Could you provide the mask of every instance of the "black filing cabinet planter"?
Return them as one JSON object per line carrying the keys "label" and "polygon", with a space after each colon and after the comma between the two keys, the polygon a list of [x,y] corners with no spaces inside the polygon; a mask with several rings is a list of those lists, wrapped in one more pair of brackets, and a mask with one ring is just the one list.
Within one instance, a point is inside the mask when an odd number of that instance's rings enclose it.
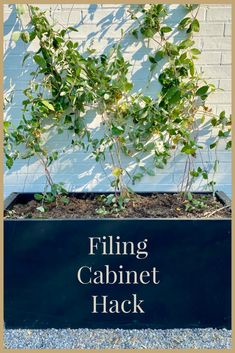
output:
{"label": "black filing cabinet planter", "polygon": [[[126,329],[137,328],[183,328],[202,327],[231,328],[231,219],[116,219],[4,219],[4,317],[6,328],[29,328],[33,329],[56,328],[122,328]],[[83,284],[78,281],[78,270],[83,267],[83,281],[87,283],[96,270],[104,273],[107,267],[119,275],[119,271],[135,271],[137,275],[142,271],[151,271],[155,268],[158,282],[145,284],[132,282],[128,284],[117,283],[99,284],[89,283]],[[138,259],[134,254],[103,254],[101,250],[101,240],[105,243],[112,238],[114,241],[131,242],[135,245],[147,239],[147,257]],[[13,194],[5,201],[5,208],[9,208],[16,202],[25,202],[34,196],[29,193]],[[96,238],[95,255],[89,255],[90,238]],[[141,307],[144,312],[133,311],[134,301],[142,300]],[[120,312],[109,312],[109,307],[118,302]],[[222,193],[216,193],[224,204],[229,200]],[[95,299],[100,304],[98,312],[93,313]],[[129,313],[121,311],[121,303],[127,299],[125,310]],[[100,311],[104,309],[104,299],[107,305],[107,314]],[[111,283],[115,275],[111,273]]]}

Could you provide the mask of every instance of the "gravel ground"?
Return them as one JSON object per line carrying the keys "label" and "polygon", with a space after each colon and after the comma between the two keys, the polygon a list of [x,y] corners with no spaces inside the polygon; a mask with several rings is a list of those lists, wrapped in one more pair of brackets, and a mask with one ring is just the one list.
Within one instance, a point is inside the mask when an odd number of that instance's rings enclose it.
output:
{"label": "gravel ground", "polygon": [[75,329],[67,329],[27,330],[20,329],[18,330],[5,330],[4,338],[5,344],[5,348],[12,349],[75,349],[103,349],[107,348],[126,349],[160,349],[166,349],[189,348],[200,349],[204,348],[211,349],[231,349],[231,330],[221,329],[222,330],[207,328],[209,329],[186,329],[154,330],[150,329],[140,330],[104,329]]}

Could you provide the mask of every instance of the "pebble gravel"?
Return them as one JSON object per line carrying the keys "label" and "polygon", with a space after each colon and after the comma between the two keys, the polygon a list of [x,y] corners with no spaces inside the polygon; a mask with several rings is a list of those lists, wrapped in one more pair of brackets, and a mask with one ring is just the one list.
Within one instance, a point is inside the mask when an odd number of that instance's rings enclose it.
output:
{"label": "pebble gravel", "polygon": [[43,330],[5,329],[4,336],[4,340],[5,348],[10,349],[137,349],[178,349],[182,348],[205,349],[231,349],[231,331],[224,329],[211,329],[213,328],[199,329],[178,329],[158,330],[150,329],[134,330],[112,329],[47,329]]}

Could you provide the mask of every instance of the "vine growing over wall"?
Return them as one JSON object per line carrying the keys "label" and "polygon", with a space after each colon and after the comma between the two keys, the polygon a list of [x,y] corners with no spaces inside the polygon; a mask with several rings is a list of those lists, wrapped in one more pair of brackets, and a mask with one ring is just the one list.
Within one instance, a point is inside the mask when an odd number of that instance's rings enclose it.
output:
{"label": "vine growing over wall", "polygon": [[[162,87],[159,96],[155,98],[139,93],[132,93],[133,83],[127,78],[131,65],[122,54],[121,40],[108,54],[97,55],[94,49],[85,54],[80,53],[77,43],[69,39],[69,33],[78,29],[69,26],[58,30],[48,19],[45,12],[34,6],[26,6],[30,17],[30,26],[12,34],[14,40],[20,39],[27,43],[37,40],[40,48],[32,56],[37,68],[31,73],[32,79],[29,85],[24,91],[25,96],[20,123],[14,128],[9,121],[4,121],[5,137],[5,152],[7,168],[11,168],[15,160],[19,158],[27,159],[35,155],[42,164],[50,191],[43,194],[36,194],[35,198],[43,203],[38,210],[45,211],[45,203],[53,201],[67,203],[69,201],[62,183],[54,183],[50,171],[51,164],[59,158],[61,151],[57,150],[50,151],[47,147],[46,136],[49,130],[58,133],[69,132],[70,139],[64,147],[62,153],[69,147],[84,149],[91,152],[94,159],[102,165],[105,174],[108,166],[111,170],[111,184],[116,193],[104,199],[104,208],[97,211],[103,213],[111,205],[115,211],[120,211],[129,200],[131,191],[127,179],[134,184],[146,174],[153,176],[158,168],[164,168],[171,156],[177,151],[186,156],[186,160],[181,188],[185,195],[189,195],[193,181],[198,177],[205,178],[213,189],[215,180],[209,180],[209,172],[201,157],[201,166],[195,169],[194,161],[201,156],[200,152],[204,147],[198,139],[201,130],[205,124],[209,124],[211,131],[216,132],[214,142],[210,145],[210,149],[216,149],[219,140],[231,136],[231,117],[227,117],[224,111],[217,115],[213,114],[206,103],[207,98],[216,90],[215,86],[206,82],[195,67],[195,63],[201,52],[195,45],[192,33],[200,31],[200,24],[197,18],[198,6],[185,5],[186,16],[179,22],[177,30],[165,24],[169,14],[167,5],[155,4],[148,7],[137,7],[137,11],[130,10],[130,15],[136,24],[132,32],[136,40],[153,41],[155,48],[149,56],[151,79],[160,81]],[[88,110],[96,110],[101,118],[101,138],[96,137],[87,125],[85,116]],[[185,37],[177,42],[171,39],[174,31],[182,33]],[[153,167],[145,164],[142,158],[147,155],[151,157]],[[124,163],[125,157],[137,165],[132,169]],[[164,64],[159,76],[155,74],[161,60]],[[26,9],[18,8],[19,18]],[[26,53],[23,62],[27,61],[31,53]],[[227,140],[226,150],[231,147],[231,141]],[[130,34],[122,33],[123,37]]]}
{"label": "vine growing over wall", "polygon": [[[165,59],[166,63],[158,78],[162,86],[159,99],[159,106],[166,114],[166,118],[164,124],[164,134],[168,136],[167,143],[164,143],[164,150],[161,155],[165,164],[171,148],[175,149],[176,145],[181,147],[180,151],[188,156],[185,167],[185,178],[182,183],[182,189],[189,190],[195,177],[201,176],[208,181],[209,178],[207,168],[199,167],[194,169],[194,159],[200,154],[200,150],[204,147],[198,142],[198,137],[207,117],[212,130],[216,127],[218,128],[217,137],[214,142],[210,145],[210,149],[216,148],[220,138],[226,138],[230,135],[231,129],[231,117],[226,117],[224,110],[217,116],[212,113],[206,102],[207,98],[216,90],[215,86],[206,82],[195,67],[195,62],[201,53],[199,49],[195,47],[195,43],[193,39],[193,33],[200,31],[200,25],[197,17],[199,6],[195,5],[186,5],[187,16],[182,19],[178,25],[178,31],[183,31],[187,36],[178,43],[174,43],[170,40],[173,30],[171,27],[164,24],[164,19],[168,14],[168,10],[166,5],[152,5],[148,10],[142,9],[144,16],[139,22],[139,30],[135,28],[132,34],[137,37],[139,32],[146,38],[152,38],[156,43],[159,49],[149,56],[152,72],[157,67],[160,61]],[[231,141],[228,141],[226,147],[228,150],[231,146]],[[149,23],[151,28],[156,29],[145,32],[149,27]],[[209,185],[214,186],[214,181],[210,180]],[[136,14],[132,14],[132,18],[137,20]],[[216,169],[217,160],[214,167]]]}

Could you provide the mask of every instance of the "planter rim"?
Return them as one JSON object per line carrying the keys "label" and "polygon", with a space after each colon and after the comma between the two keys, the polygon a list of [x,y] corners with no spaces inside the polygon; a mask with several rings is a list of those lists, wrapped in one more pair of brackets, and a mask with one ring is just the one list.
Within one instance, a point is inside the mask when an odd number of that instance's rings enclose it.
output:
{"label": "planter rim", "polygon": [[[38,218],[4,219],[4,222],[8,222],[17,221],[15,222],[25,221],[29,222],[36,221],[75,221],[73,222],[80,221],[126,221],[130,222],[137,221],[190,221],[230,221],[233,219],[228,217],[222,218],[208,218],[204,217],[198,218],[189,218],[183,217],[179,218],[173,217],[167,217],[163,218],[153,217],[149,218],[143,217],[129,218],[99,217],[82,217],[80,218]],[[18,195],[33,195],[38,192],[12,192],[4,201],[4,211],[8,209],[16,199]],[[224,192],[220,191],[216,191],[215,195],[222,205],[227,206],[231,206],[231,200]],[[148,191],[140,191],[135,194],[164,194],[162,193],[171,194],[176,194],[181,192],[173,191],[157,191],[152,192]],[[88,192],[81,191],[76,192],[69,192],[68,194],[72,195],[77,194],[109,194],[113,191],[108,192],[104,192],[100,191],[94,192],[86,191]],[[196,191],[191,194],[202,194],[209,195],[213,192],[200,191]]]}

